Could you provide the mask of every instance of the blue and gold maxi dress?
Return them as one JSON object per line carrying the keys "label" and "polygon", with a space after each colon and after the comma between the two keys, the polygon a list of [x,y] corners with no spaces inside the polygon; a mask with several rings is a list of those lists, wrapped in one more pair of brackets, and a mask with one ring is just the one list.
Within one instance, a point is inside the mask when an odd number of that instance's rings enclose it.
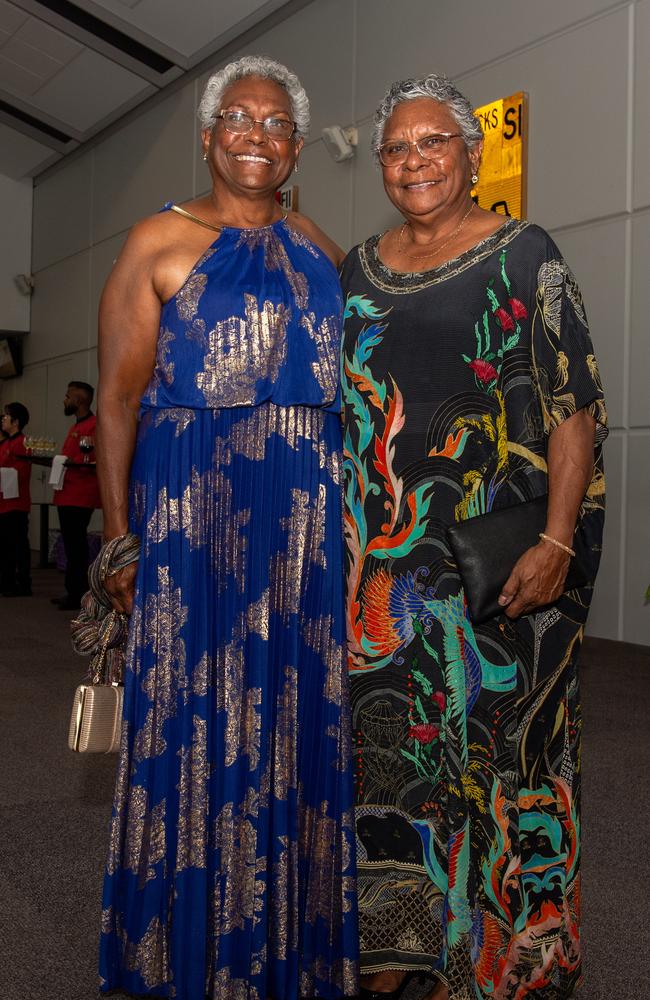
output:
{"label": "blue and gold maxi dress", "polygon": [[349,727],[345,704],[340,410],[338,368],[342,301],[336,270],[320,250],[283,220],[262,229],[224,228],[162,312],[155,370],[143,398],[131,479],[131,527],[142,543],[128,647],[123,732],[104,892],[100,968],[100,987],[181,1000],[294,1000],[299,996],[337,997],[356,993],[357,949]]}

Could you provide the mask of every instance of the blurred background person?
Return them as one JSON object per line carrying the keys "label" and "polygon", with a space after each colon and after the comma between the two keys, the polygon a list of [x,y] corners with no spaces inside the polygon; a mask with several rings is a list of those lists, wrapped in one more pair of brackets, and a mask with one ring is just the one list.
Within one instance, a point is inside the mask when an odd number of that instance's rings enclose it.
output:
{"label": "blurred background person", "polygon": [[18,401],[6,405],[1,420],[3,437],[0,441],[0,591],[3,597],[31,596],[31,553],[29,539],[29,516],[31,505],[30,485],[31,469],[30,463],[22,457],[27,455],[23,430],[29,421],[29,413],[26,407]]}
{"label": "blurred background person", "polygon": [[80,609],[81,598],[88,588],[88,526],[94,510],[101,507],[101,503],[97,481],[94,452],[96,418],[91,409],[94,393],[94,387],[83,381],[70,381],[63,403],[65,416],[75,416],[75,421],[68,432],[61,452],[67,459],[60,488],[55,488],[53,502],[57,508],[66,559],[65,582],[65,596],[51,599],[63,611]]}

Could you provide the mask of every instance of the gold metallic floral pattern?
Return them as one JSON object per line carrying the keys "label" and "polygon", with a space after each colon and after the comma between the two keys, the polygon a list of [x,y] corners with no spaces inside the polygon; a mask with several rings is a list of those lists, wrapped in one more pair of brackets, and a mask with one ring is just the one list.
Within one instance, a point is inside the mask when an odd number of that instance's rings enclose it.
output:
{"label": "gold metallic floral pattern", "polygon": [[342,696],[342,678],[344,666],[344,652],[342,644],[335,639],[332,633],[333,620],[331,614],[320,618],[305,621],[302,630],[304,640],[307,646],[315,651],[319,656],[326,669],[323,691],[323,697],[329,702],[336,705],[340,705]]}
{"label": "gold metallic floral pattern", "polygon": [[312,362],[312,370],[317,381],[322,387],[328,400],[332,400],[336,394],[339,380],[339,363],[337,353],[333,348],[338,342],[338,336],[339,322],[338,317],[332,316],[326,317],[318,322],[313,312],[302,314],[301,321],[301,326],[306,330],[316,349],[318,361]]}
{"label": "gold metallic floral pattern", "polygon": [[203,369],[196,374],[196,384],[207,405],[214,407],[251,404],[255,402],[256,388],[260,379],[275,380],[286,357],[286,329],[291,312],[282,303],[276,306],[266,299],[260,307],[256,296],[244,293],[245,317],[233,316],[219,322],[207,333],[208,347],[205,353]]}
{"label": "gold metallic floral pattern", "polygon": [[288,533],[286,551],[273,557],[271,576],[272,581],[271,608],[282,616],[286,622],[290,614],[298,614],[302,595],[305,589],[310,564],[327,569],[324,547],[325,504],[326,492],[324,484],[320,484],[313,502],[308,492],[297,489],[292,489],[292,507],[290,517],[281,519],[280,526]]}
{"label": "gold metallic floral pattern", "polygon": [[166,845],[165,824],[165,798],[149,811],[147,790],[139,785],[133,785],[127,801],[125,840],[123,858],[123,867],[138,875],[138,884],[140,888],[149,880],[156,877],[155,865],[165,858]]}
{"label": "gold metallic floral pattern", "polygon": [[179,318],[184,322],[189,323],[195,318],[198,308],[200,299],[205,290],[207,282],[207,273],[192,273],[176,296],[176,305]]}
{"label": "gold metallic floral pattern", "polygon": [[254,230],[242,230],[238,246],[247,245],[251,252],[257,248],[263,246],[266,266],[269,271],[277,270],[282,272],[291,290],[297,309],[304,309],[308,307],[309,287],[305,274],[294,269],[283,243],[271,228]]}
{"label": "gold metallic floral pattern", "polygon": [[154,406],[156,402],[158,390],[161,385],[171,386],[174,378],[175,363],[172,357],[171,346],[176,338],[172,330],[162,327],[158,335],[156,362],[153,375],[146,391],[147,396]]}
{"label": "gold metallic floral pattern", "polygon": [[180,752],[179,809],[176,869],[180,872],[187,868],[206,868],[207,818],[208,801],[207,796],[208,767],[207,754],[207,722],[198,715],[193,715],[193,738],[189,748],[181,747]]}
{"label": "gold metallic floral pattern", "polygon": [[297,717],[298,695],[298,672],[294,667],[286,666],[284,672],[285,680],[278,697],[273,752],[272,783],[272,793],[275,798],[282,801],[287,801],[289,791],[297,788]]}
{"label": "gold metallic floral pattern", "polygon": [[176,424],[175,437],[179,437],[196,419],[194,410],[187,408],[174,407],[170,408],[165,408],[155,411],[154,426],[159,428],[166,420]]}
{"label": "gold metallic floral pattern", "polygon": [[259,808],[258,792],[249,787],[244,801],[236,807],[230,802],[224,805],[214,823],[214,843],[220,854],[219,872],[215,884],[214,903],[217,930],[221,934],[228,934],[236,928],[243,929],[247,920],[255,926],[263,909],[266,890],[266,856],[257,857],[257,833],[255,825]]}
{"label": "gold metallic floral pattern", "polygon": [[128,969],[139,973],[148,989],[160,986],[170,981],[169,958],[169,946],[167,938],[167,930],[158,917],[153,917],[144,934],[137,944],[129,941],[124,933],[124,965]]}
{"label": "gold metallic floral pattern", "polygon": [[143,644],[156,650],[156,665],[148,670],[142,683],[142,689],[152,703],[152,707],[148,710],[143,727],[135,734],[133,751],[134,759],[139,761],[151,756],[158,756],[165,751],[166,745],[162,732],[165,722],[175,714],[177,693],[188,685],[185,671],[185,644],[180,632],[187,619],[188,609],[183,603],[180,588],[174,588],[168,567],[158,566],[158,593],[150,593],[146,595],[143,623]]}

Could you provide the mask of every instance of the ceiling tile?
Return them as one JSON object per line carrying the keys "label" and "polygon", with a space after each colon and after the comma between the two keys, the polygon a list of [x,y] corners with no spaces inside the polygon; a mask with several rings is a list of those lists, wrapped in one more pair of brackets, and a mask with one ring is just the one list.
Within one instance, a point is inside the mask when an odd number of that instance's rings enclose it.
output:
{"label": "ceiling tile", "polygon": [[85,49],[79,57],[66,66],[48,83],[44,85],[32,101],[36,107],[80,132],[84,132],[142,92],[143,97],[152,90],[146,81],[95,52]]}
{"label": "ceiling tile", "polygon": [[154,40],[159,41],[188,58],[204,48],[207,42],[213,41],[259,9],[264,7],[263,16],[269,13],[269,8],[281,6],[284,0],[272,4],[267,0],[221,0],[217,3],[212,0],[193,0],[191,17],[187,16],[187,12],[177,0],[143,0],[131,10],[126,9],[120,0],[95,0],[95,5],[103,7],[145,32]]}
{"label": "ceiling tile", "polygon": [[41,87],[43,82],[41,78],[10,60],[0,53],[0,88],[5,89],[21,97],[30,97]]}
{"label": "ceiling tile", "polygon": [[7,126],[0,122],[0,173],[4,174],[15,179],[19,179],[35,171],[40,167],[51,161],[54,154],[52,149],[42,145],[14,129]]}
{"label": "ceiling tile", "polygon": [[12,35],[28,18],[28,15],[18,8],[5,0],[0,0],[0,28]]}
{"label": "ceiling tile", "polygon": [[43,52],[62,63],[66,64],[83,50],[83,46],[76,41],[46,23],[31,16],[17,33],[17,39]]}
{"label": "ceiling tile", "polygon": [[2,51],[2,55],[24,69],[38,77],[43,81],[50,79],[52,75],[61,68],[62,63],[41,51],[23,42],[15,35],[7,44]]}

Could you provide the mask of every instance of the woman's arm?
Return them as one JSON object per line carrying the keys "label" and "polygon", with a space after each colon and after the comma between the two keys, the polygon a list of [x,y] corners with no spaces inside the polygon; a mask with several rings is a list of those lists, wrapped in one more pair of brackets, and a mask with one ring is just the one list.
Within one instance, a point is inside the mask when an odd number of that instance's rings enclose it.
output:
{"label": "woman's arm", "polygon": [[[549,499],[545,533],[565,545],[571,547],[579,509],[592,477],[593,470],[596,421],[586,409],[581,409],[559,425],[550,435],[547,458]],[[556,601],[562,593],[570,559],[569,554],[550,542],[541,540],[519,559],[503,589],[499,601],[508,617],[517,618]]]}
{"label": "woman's arm", "polygon": [[[100,302],[98,351],[99,367],[96,448],[98,481],[103,504],[104,538],[108,540],[128,532],[128,492],[130,468],[134,450],[140,399],[154,369],[161,303],[154,286],[154,270],[159,229],[147,220],[133,228],[107,282]],[[132,564],[108,579],[106,585],[116,609],[130,613],[137,564]]]}

